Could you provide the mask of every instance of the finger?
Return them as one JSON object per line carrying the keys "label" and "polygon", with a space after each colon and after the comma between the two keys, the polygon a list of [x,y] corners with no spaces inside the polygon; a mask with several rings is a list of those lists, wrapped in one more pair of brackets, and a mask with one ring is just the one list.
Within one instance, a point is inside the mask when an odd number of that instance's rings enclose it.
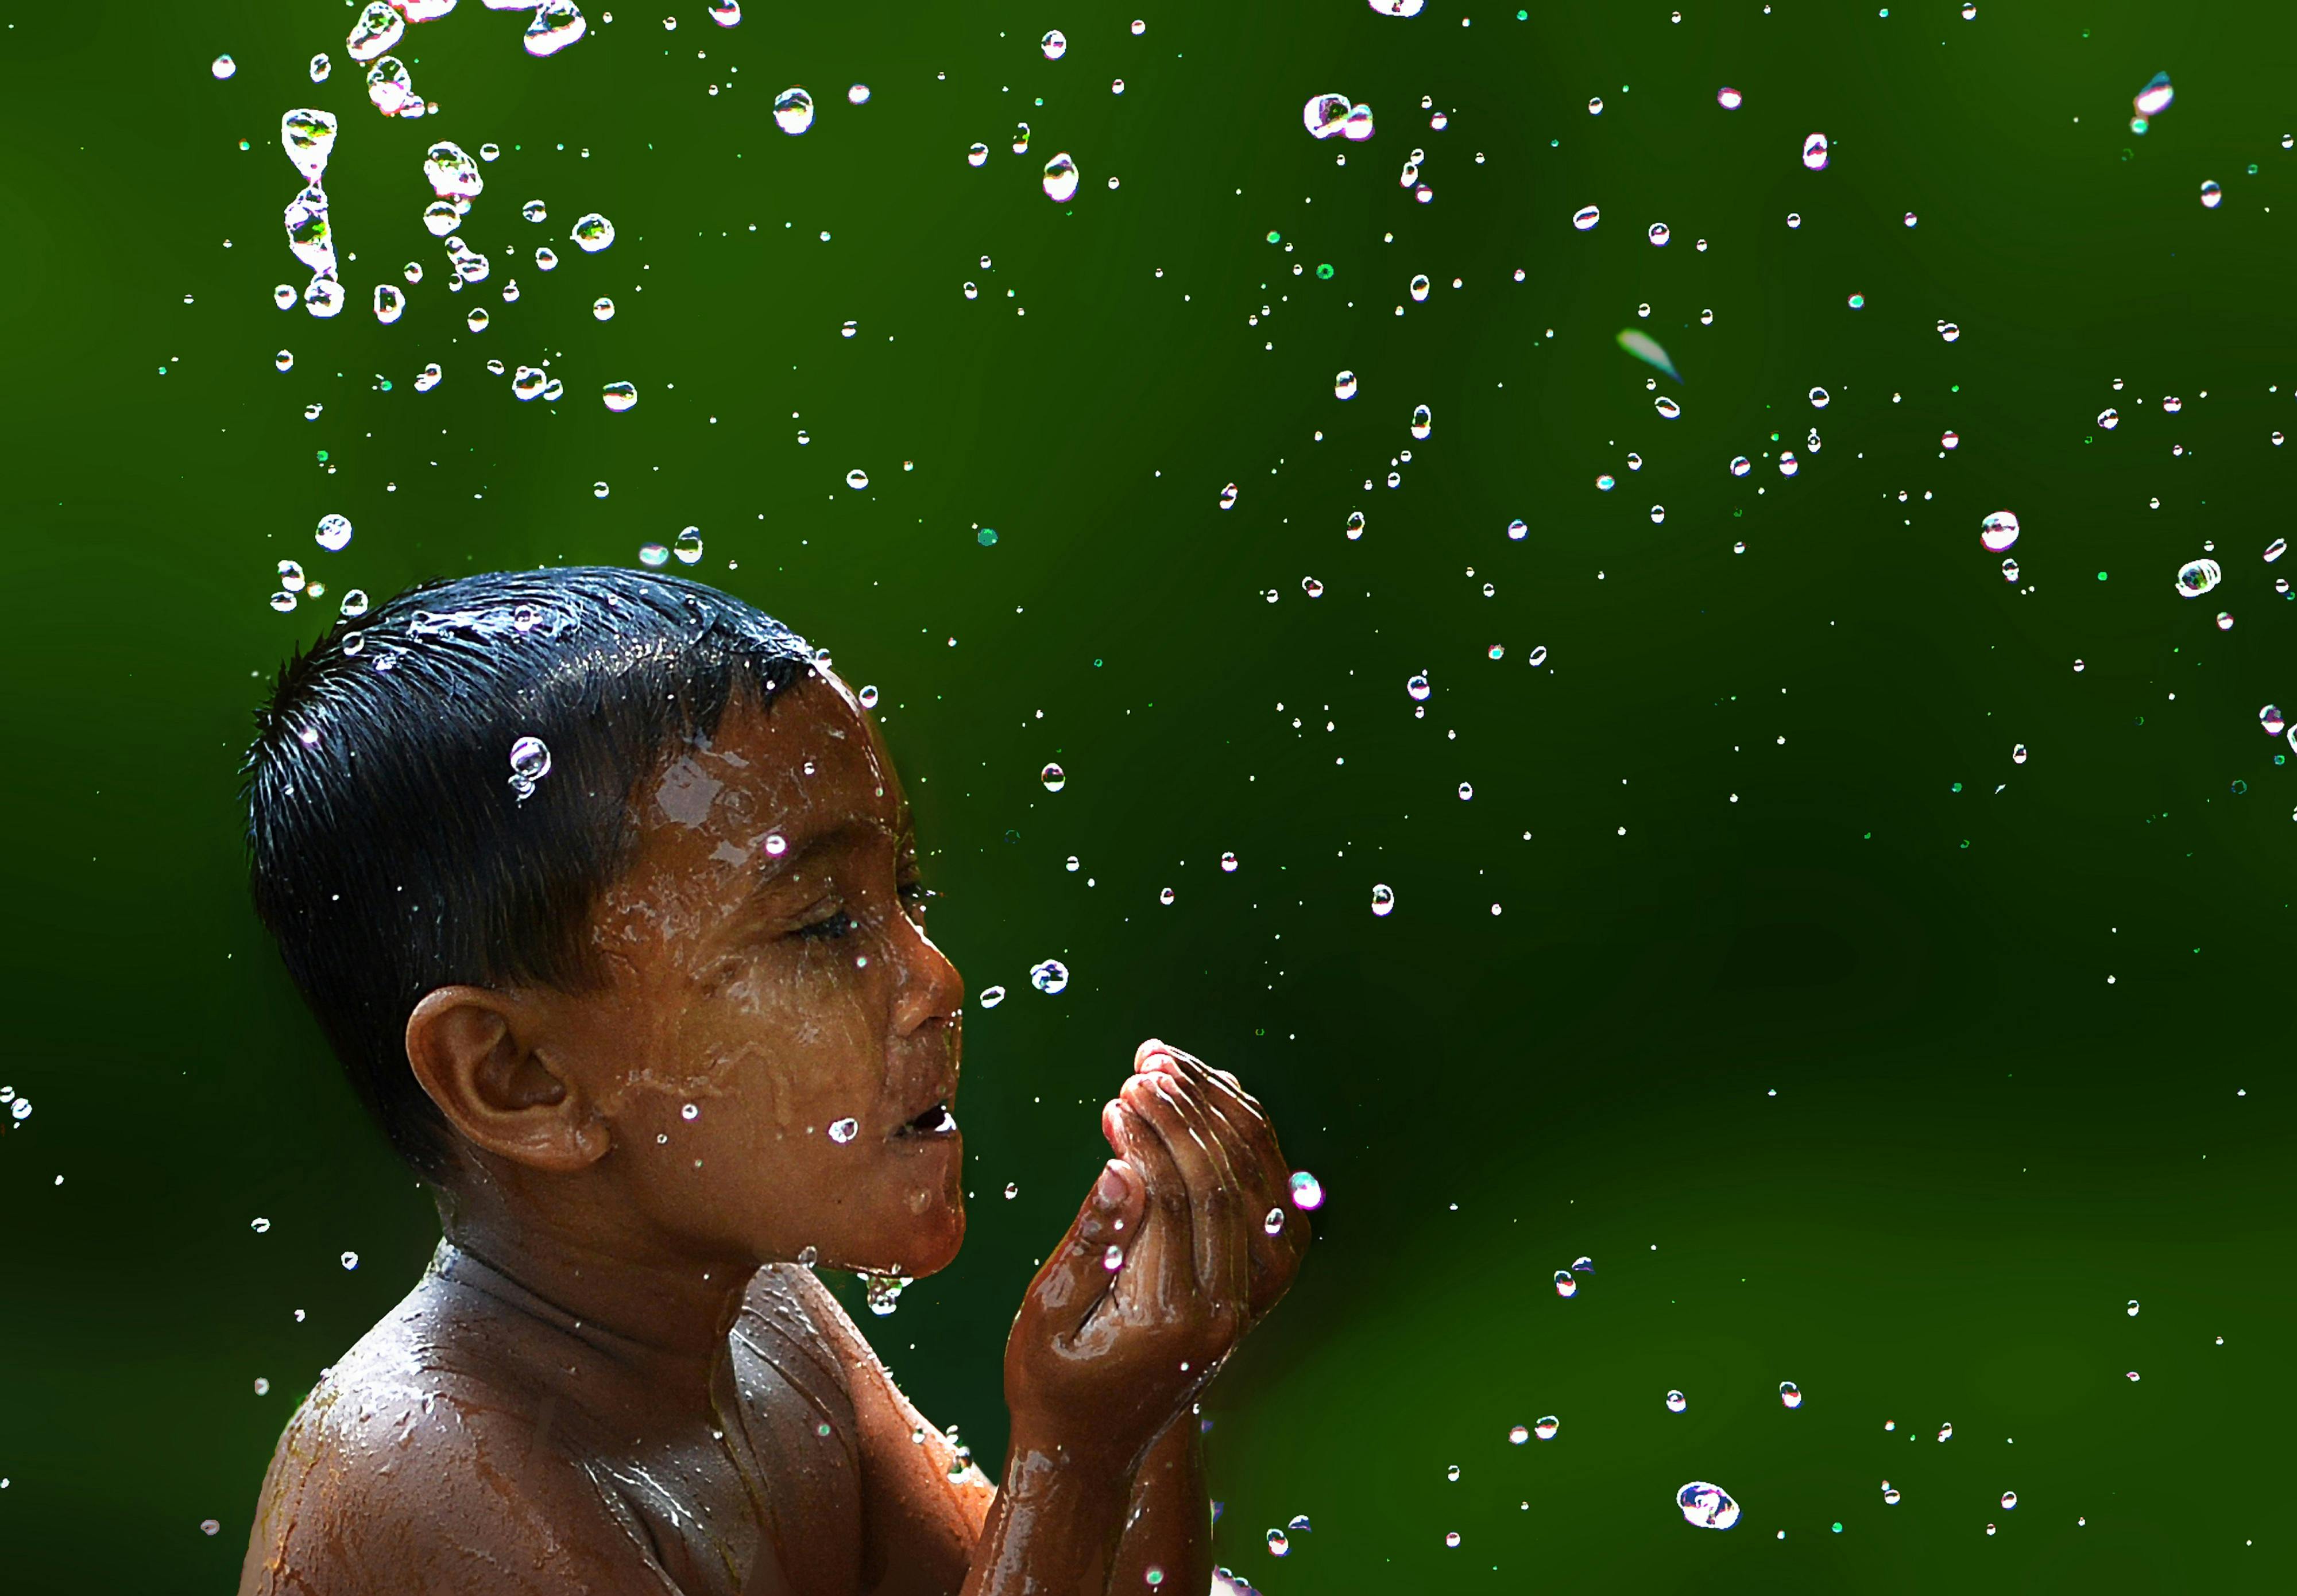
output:
{"label": "finger", "polygon": [[1231,1164],[1262,1219],[1272,1208],[1282,1214],[1288,1189],[1288,1169],[1266,1116],[1231,1075],[1177,1049],[1164,1048],[1144,1056],[1143,1067],[1148,1072],[1174,1074],[1195,1086],[1229,1153]]}
{"label": "finger", "polygon": [[1118,1143],[1129,1164],[1144,1179],[1145,1204],[1140,1221],[1114,1240],[1121,1249],[1117,1286],[1119,1297],[1128,1308],[1158,1312],[1175,1309],[1195,1294],[1191,1212],[1186,1181],[1162,1138],[1147,1120],[1134,1099],[1143,1089],[1128,1084],[1121,1092],[1114,1118]]}
{"label": "finger", "polygon": [[1197,1278],[1206,1295],[1216,1304],[1241,1311],[1247,1302],[1249,1258],[1243,1193],[1215,1126],[1193,1088],[1180,1077],[1160,1072],[1136,1076],[1124,1093],[1157,1132],[1188,1186]]}
{"label": "finger", "polygon": [[1071,1227],[1031,1284],[1029,1296],[1046,1316],[1054,1334],[1065,1339],[1073,1335],[1110,1288],[1110,1272],[1103,1263],[1107,1248],[1117,1237],[1136,1234],[1148,1200],[1146,1185],[1137,1171],[1119,1158],[1106,1163]]}
{"label": "finger", "polygon": [[1209,1113],[1227,1138],[1231,1165],[1239,1176],[1249,1209],[1247,1313],[1256,1319],[1269,1311],[1283,1296],[1305,1254],[1313,1230],[1305,1215],[1296,1212],[1289,1201],[1289,1171],[1264,1115],[1226,1072],[1217,1071],[1177,1049],[1164,1048],[1144,1056],[1144,1072],[1180,1075],[1200,1088]]}

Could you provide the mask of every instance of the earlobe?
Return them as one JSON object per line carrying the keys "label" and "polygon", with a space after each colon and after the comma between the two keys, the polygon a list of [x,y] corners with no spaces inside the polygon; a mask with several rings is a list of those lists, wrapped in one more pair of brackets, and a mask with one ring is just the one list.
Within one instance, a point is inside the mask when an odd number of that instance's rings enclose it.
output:
{"label": "earlobe", "polygon": [[449,986],[426,993],[409,1016],[406,1035],[407,1054],[417,1079],[453,1130],[473,1145],[513,1162],[548,1172],[573,1173],[598,1161],[611,1142],[579,1084],[553,1069],[537,1045],[540,1016],[524,995],[471,986]]}

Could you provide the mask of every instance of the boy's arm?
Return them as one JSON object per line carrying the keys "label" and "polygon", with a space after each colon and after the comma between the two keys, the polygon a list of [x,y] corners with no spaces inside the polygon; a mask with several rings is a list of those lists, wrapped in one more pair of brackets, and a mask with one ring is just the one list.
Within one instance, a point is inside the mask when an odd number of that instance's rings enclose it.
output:
{"label": "boy's arm", "polygon": [[1154,1590],[1190,1596],[1210,1591],[1212,1579],[1211,1523],[1198,1422],[1194,1412],[1184,1412],[1147,1452],[1133,1480],[1126,1525],[1109,1584],[1111,1592],[1150,1592],[1148,1574],[1153,1567],[1162,1575]]}

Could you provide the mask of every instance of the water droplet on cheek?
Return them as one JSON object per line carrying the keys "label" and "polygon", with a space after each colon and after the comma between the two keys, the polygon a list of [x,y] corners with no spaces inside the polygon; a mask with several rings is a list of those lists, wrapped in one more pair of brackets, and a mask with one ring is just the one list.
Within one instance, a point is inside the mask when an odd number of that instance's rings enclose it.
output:
{"label": "water droplet on cheek", "polygon": [[699,1111],[697,1105],[690,1102],[682,1106],[680,1112],[682,1118],[688,1122],[697,1120]]}

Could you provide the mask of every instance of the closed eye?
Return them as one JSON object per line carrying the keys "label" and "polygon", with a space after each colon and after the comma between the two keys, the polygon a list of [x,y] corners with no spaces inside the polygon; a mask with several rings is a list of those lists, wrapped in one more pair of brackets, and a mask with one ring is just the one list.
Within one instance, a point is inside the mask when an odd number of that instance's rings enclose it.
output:
{"label": "closed eye", "polygon": [[857,924],[850,913],[841,907],[824,917],[795,928],[790,934],[803,938],[835,939],[843,937],[855,929]]}

